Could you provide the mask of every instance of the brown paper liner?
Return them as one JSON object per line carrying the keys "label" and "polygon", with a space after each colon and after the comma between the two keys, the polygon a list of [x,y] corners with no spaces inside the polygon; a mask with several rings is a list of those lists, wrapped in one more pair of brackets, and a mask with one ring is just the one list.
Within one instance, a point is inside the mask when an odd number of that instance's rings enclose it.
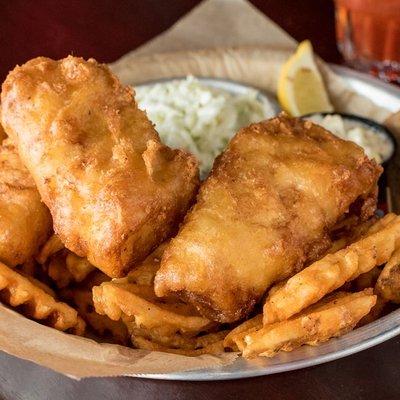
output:
{"label": "brown paper liner", "polygon": [[145,374],[159,374],[171,372],[177,372],[222,366],[231,363],[237,357],[237,353],[225,353],[220,356],[208,355],[193,357],[141,350],[132,349],[127,347],[112,344],[100,343],[90,339],[64,333],[42,325],[23,316],[0,304],[0,349],[10,354],[30,361],[77,379],[88,377],[113,376]]}

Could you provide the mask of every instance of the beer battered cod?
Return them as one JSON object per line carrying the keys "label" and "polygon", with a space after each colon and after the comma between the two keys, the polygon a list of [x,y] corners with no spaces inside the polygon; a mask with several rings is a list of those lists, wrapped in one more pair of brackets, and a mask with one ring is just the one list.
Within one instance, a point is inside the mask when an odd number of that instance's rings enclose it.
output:
{"label": "beer battered cod", "polygon": [[50,214],[46,206],[42,203],[34,182],[28,171],[22,163],[15,148],[9,139],[5,139],[0,147],[0,261],[11,267],[27,262],[34,257],[50,235],[52,231],[52,222]]}
{"label": "beer battered cod", "polygon": [[32,60],[10,72],[2,87],[2,122],[7,133],[17,145],[22,160],[32,174],[44,203],[49,207],[54,223],[54,229],[67,248],[82,257],[86,257],[90,262],[111,277],[121,276],[136,263],[147,256],[152,249],[173,233],[193,200],[198,186],[198,165],[194,157],[181,150],[173,150],[161,143],[158,134],[144,112],[138,109],[133,92],[129,87],[124,87],[105,65],[99,64],[95,61],[70,56],[59,61],[41,57]]}
{"label": "beer battered cod", "polygon": [[155,277],[155,291],[158,296],[164,296],[174,292],[191,302],[205,316],[218,322],[233,322],[244,318],[260,300],[268,287],[302,269],[306,264],[322,255],[331,245],[330,233],[338,222],[350,215],[357,215],[356,223],[373,215],[376,205],[377,181],[382,169],[373,161],[368,159],[361,148],[351,142],[339,139],[321,127],[311,123],[282,116],[244,128],[233,138],[226,151],[216,160],[211,174],[201,188],[195,206],[188,214],[176,238],[171,241],[163,256],[160,269]]}

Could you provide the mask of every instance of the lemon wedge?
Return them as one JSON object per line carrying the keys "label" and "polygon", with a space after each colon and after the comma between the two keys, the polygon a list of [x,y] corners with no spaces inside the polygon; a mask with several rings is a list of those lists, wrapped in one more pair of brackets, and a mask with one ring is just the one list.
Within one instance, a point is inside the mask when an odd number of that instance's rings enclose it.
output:
{"label": "lemon wedge", "polygon": [[315,63],[313,53],[313,49],[310,41],[306,40],[300,43],[296,51],[287,61],[283,66],[280,73],[278,84],[277,96],[282,108],[288,113],[293,116],[298,116],[310,113],[319,112],[329,112],[334,110],[330,101],[320,73]]}

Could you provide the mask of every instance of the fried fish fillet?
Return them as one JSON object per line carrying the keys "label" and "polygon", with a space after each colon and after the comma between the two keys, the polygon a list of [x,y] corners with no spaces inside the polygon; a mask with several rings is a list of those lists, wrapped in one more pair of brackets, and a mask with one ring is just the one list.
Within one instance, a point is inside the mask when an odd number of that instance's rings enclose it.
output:
{"label": "fried fish fillet", "polygon": [[40,196],[36,188],[33,180],[28,171],[22,163],[15,148],[9,139],[5,139],[0,147],[0,261],[11,267],[24,263],[31,259],[38,253],[40,247],[47,239],[50,235],[52,230],[52,222],[50,214],[47,208],[41,201]]}
{"label": "fried fish fillet", "polygon": [[356,215],[355,220],[366,219],[374,212],[376,205],[377,181],[382,169],[373,161],[368,159],[361,148],[351,142],[341,140],[322,128],[309,122],[282,116],[243,128],[233,139],[225,152],[216,160],[212,172],[201,188],[195,206],[186,217],[182,227],[165,252],[155,279],[155,292],[160,297],[175,292],[196,306],[204,316],[220,322],[233,322],[246,316],[260,299],[271,284],[292,275],[303,268],[306,263],[316,259],[331,246],[330,232],[338,222],[350,215]]}
{"label": "fried fish fillet", "polygon": [[95,60],[86,60],[70,56],[59,61],[43,58],[36,58],[10,72],[2,87],[2,119],[5,130],[17,145],[22,160],[32,174],[44,203],[49,207],[54,221],[54,229],[67,248],[82,257],[86,257],[90,262],[111,277],[121,276],[134,264],[145,257],[148,253],[174,231],[190,205],[198,187],[198,165],[194,157],[181,150],[173,150],[162,144],[156,131],[144,112],[138,109],[132,89],[123,86],[105,65],[98,64]]}

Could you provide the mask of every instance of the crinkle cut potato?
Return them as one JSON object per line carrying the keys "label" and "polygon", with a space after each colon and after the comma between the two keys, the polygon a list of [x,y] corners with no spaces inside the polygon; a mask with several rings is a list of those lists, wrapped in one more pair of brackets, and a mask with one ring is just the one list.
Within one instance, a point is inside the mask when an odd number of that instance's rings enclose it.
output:
{"label": "crinkle cut potato", "polygon": [[376,286],[376,291],[387,301],[391,301],[396,303],[400,303],[400,248],[398,248],[392,255],[380,274],[377,281]]}
{"label": "crinkle cut potato", "polygon": [[353,280],[362,274],[368,272],[377,266],[388,262],[400,245],[400,217],[388,213],[377,225],[381,228],[378,231],[374,225],[371,233],[367,233],[357,241],[333,254],[329,254],[306,268],[292,277],[282,286],[275,290],[266,300],[263,311],[264,317],[264,325],[285,320],[310,305],[321,299],[327,294],[341,287],[348,281]]}
{"label": "crinkle cut potato", "polygon": [[340,336],[353,329],[362,318],[368,314],[376,302],[376,295],[372,294],[372,289],[367,289],[362,292],[350,293],[340,292],[331,297],[325,299],[306,310],[300,314],[288,320],[262,326],[247,333],[242,339],[242,350],[243,356],[249,358],[258,355],[272,357],[280,351],[291,351],[298,347],[305,344],[312,345],[317,345],[334,337]]}
{"label": "crinkle cut potato", "polygon": [[64,288],[74,283],[82,282],[90,273],[96,269],[93,265],[89,263],[87,259],[78,256],[65,248],[59,237],[55,234],[53,234],[42,247],[35,258],[41,269],[55,284],[59,288]]}
{"label": "crinkle cut potato", "polygon": [[64,249],[50,256],[47,262],[42,266],[50,277],[59,288],[63,288],[74,282],[78,283],[83,281],[91,272],[95,270],[95,267],[84,258],[76,256],[76,255],[68,250]]}
{"label": "crinkle cut potato", "polygon": [[223,342],[225,348],[228,348],[239,351],[243,351],[244,345],[243,340],[245,336],[251,332],[261,329],[263,325],[262,320],[262,314],[259,314],[252,318],[251,318],[240,324],[228,333]]}
{"label": "crinkle cut potato", "polygon": [[49,208],[53,219],[54,229],[66,247],[79,256],[87,258],[89,262],[111,277],[123,276],[133,265],[146,257],[151,250],[174,233],[194,198],[198,185],[198,163],[194,156],[180,150],[173,150],[161,143],[158,135],[145,113],[137,107],[132,89],[123,86],[107,67],[94,61],[70,56],[59,61],[41,57],[32,60],[10,72],[2,86],[1,103],[1,115],[3,127],[8,135],[17,145],[20,156],[33,178],[43,201]]}
{"label": "crinkle cut potato", "polygon": [[66,304],[55,299],[54,292],[41,282],[34,279],[34,278],[22,275],[0,262],[0,295],[2,301],[14,307],[18,307],[23,314],[33,319],[38,320],[52,327],[61,331],[67,331],[79,335],[83,335],[85,328],[85,323],[78,315],[77,311]]}
{"label": "crinkle cut potato", "polygon": [[53,234],[46,242],[42,247],[40,251],[36,257],[36,261],[40,264],[45,264],[50,256],[51,256],[60,251],[64,249],[64,246],[60,239],[57,235]]}
{"label": "crinkle cut potato", "polygon": [[19,264],[23,264],[33,258],[50,235],[52,230],[52,222],[50,214],[47,208],[42,202],[34,182],[29,173],[22,163],[16,150],[10,139],[5,139],[0,146],[0,261],[5,263],[10,267],[14,267]]}
{"label": "crinkle cut potato", "polygon": [[377,181],[383,169],[373,161],[368,159],[362,149],[355,144],[338,138],[323,128],[308,121],[281,116],[243,128],[231,141],[224,153],[217,159],[210,175],[201,187],[195,205],[187,215],[177,236],[173,239],[163,255],[161,266],[155,278],[155,292],[159,297],[174,293],[193,304],[203,316],[219,322],[234,322],[246,317],[260,300],[269,286],[277,281],[287,278],[324,254],[332,244],[330,234],[338,223],[347,218],[358,223],[372,216],[376,208]]}
{"label": "crinkle cut potato", "polygon": [[87,324],[99,337],[101,339],[107,342],[125,345],[129,345],[129,334],[127,328],[122,320],[114,321],[104,315],[100,315],[95,311],[92,296],[92,286],[94,282],[97,283],[111,279],[99,271],[95,271],[93,275],[83,283],[76,287],[72,287],[66,288],[61,291],[61,297],[76,306],[79,313]]}
{"label": "crinkle cut potato", "polygon": [[[199,315],[194,308],[175,297],[159,298],[155,296],[153,286],[154,276],[159,266],[160,259],[167,244],[163,244],[150,255],[143,263],[138,266],[125,277],[107,282],[93,288],[93,299],[96,310],[99,314],[106,315],[114,321],[123,320],[131,335],[132,342],[136,347],[161,351],[166,351],[189,355],[199,355],[208,352],[223,352],[222,340],[227,332],[212,333],[218,325]],[[207,332],[207,334],[198,336],[198,334]]]}
{"label": "crinkle cut potato", "polygon": [[136,348],[154,351],[158,351],[190,356],[199,356],[203,354],[218,354],[224,352],[223,340],[226,333],[224,330],[216,333],[212,333],[196,338],[189,338],[184,340],[185,346],[180,345],[175,347],[165,346],[155,341],[148,339],[143,335],[137,335],[133,334],[131,338],[133,344]]}

